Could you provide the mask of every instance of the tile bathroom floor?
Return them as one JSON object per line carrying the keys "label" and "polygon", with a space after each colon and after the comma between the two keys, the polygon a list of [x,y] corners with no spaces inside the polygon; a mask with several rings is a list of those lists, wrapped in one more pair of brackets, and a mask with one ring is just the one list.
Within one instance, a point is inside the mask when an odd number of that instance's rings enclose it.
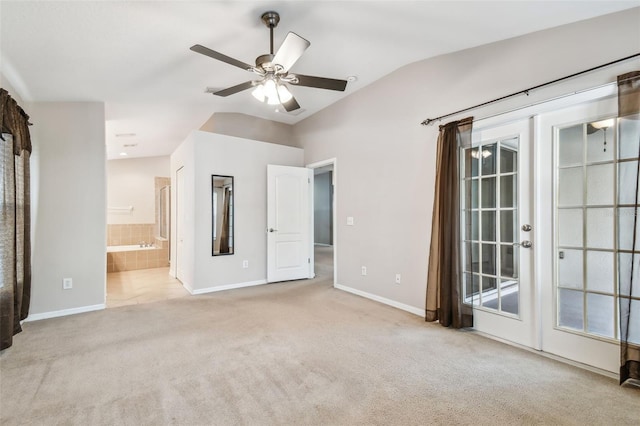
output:
{"label": "tile bathroom floor", "polygon": [[[107,273],[107,308],[138,304],[155,302],[168,299],[183,297],[190,295],[178,280],[170,276],[168,267]],[[317,276],[324,277],[333,275],[333,246],[315,246],[315,271]]]}
{"label": "tile bathroom floor", "polygon": [[107,273],[107,308],[117,307],[121,306],[154,302],[169,299],[188,296],[189,294],[179,281],[169,275],[169,267]]}

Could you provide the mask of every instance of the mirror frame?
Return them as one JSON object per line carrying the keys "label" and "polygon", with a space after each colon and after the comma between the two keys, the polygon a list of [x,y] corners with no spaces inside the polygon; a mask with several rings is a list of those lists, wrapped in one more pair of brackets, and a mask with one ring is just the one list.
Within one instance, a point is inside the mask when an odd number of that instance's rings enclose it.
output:
{"label": "mirror frame", "polygon": [[[235,226],[234,222],[235,216],[234,212],[235,208],[235,198],[234,177],[232,176],[211,174],[211,215],[212,219],[211,240],[212,245],[211,250],[212,256],[223,256],[235,254]],[[224,253],[216,252],[215,249],[216,238],[215,240],[216,218],[215,212],[217,211],[215,204],[216,200],[215,191],[215,183],[217,179],[221,179],[225,180],[230,179],[231,181],[230,212],[230,219],[229,227],[231,238],[233,242],[230,248],[230,252]]]}

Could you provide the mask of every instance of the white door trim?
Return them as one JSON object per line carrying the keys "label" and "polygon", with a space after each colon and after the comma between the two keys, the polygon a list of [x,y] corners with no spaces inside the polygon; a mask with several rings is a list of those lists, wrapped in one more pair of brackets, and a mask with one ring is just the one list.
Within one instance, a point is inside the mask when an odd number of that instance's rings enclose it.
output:
{"label": "white door trim", "polygon": [[[306,165],[307,168],[314,169],[332,165],[333,167],[332,173],[333,195],[332,211],[333,229],[333,285],[335,288],[338,284],[338,232],[337,207],[338,199],[337,195],[338,191],[337,178],[337,158],[332,158],[312,163]],[[314,241],[312,237],[312,248]],[[313,249],[312,254],[313,256]]]}
{"label": "white door trim", "polygon": [[180,233],[182,230],[179,223],[184,214],[184,205],[181,205],[181,201],[184,197],[184,166],[180,166],[175,172],[175,216],[176,220],[175,227],[175,257],[170,264],[170,269],[172,269],[174,273],[174,277],[184,284],[182,280],[185,277],[180,277],[179,267],[180,255],[184,255],[184,248],[180,242]]}

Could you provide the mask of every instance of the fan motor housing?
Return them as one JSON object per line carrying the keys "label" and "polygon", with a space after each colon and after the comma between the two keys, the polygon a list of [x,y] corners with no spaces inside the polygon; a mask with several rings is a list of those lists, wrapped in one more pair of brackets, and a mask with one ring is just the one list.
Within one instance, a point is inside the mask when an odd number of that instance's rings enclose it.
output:
{"label": "fan motor housing", "polygon": [[274,55],[270,54],[265,54],[256,58],[255,63],[256,61],[256,67],[268,72],[273,71],[275,71],[275,68],[273,62]]}

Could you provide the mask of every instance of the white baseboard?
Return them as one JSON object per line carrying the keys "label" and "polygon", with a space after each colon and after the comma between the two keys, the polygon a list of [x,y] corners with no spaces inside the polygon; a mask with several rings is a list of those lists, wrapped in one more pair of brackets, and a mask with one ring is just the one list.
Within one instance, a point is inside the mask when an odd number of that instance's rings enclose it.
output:
{"label": "white baseboard", "polygon": [[71,315],[105,309],[107,305],[103,304],[99,304],[74,308],[48,312],[35,314],[31,314],[23,321],[28,322]]}
{"label": "white baseboard", "polygon": [[551,359],[580,368],[605,376],[614,379],[619,380],[619,373],[613,372],[566,358],[519,344],[475,329],[471,329],[473,333],[486,338],[533,353]]}
{"label": "white baseboard", "polygon": [[188,283],[180,281],[184,288],[192,295],[194,294],[194,290],[193,289]]}
{"label": "white baseboard", "polygon": [[425,310],[414,307],[389,299],[373,294],[369,293],[339,284],[335,283],[333,287],[359,296],[373,300],[377,302],[385,304],[405,311],[424,318],[426,314]]}
{"label": "white baseboard", "polygon": [[200,289],[193,289],[189,286],[185,285],[185,287],[192,295],[196,295],[214,292],[229,290],[260,285],[267,284],[267,280],[258,280],[254,281],[218,286]]}

